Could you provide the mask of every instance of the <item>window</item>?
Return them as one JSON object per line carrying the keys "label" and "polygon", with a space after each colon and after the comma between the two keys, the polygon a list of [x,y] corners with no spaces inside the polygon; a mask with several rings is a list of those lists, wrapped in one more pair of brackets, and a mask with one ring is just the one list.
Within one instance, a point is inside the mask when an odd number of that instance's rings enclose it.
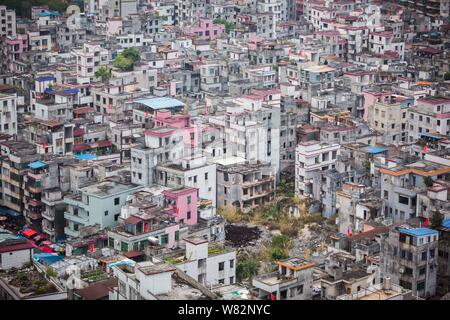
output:
{"label": "window", "polygon": [[234,259],[233,259],[231,260],[230,261],[230,268],[234,268]]}
{"label": "window", "polygon": [[108,212],[109,213],[107,209],[105,212],[104,210],[104,215],[107,216],[108,216]]}
{"label": "window", "polygon": [[191,211],[188,211],[187,214],[187,219],[191,219]]}
{"label": "window", "polygon": [[120,199],[121,198],[115,198],[114,201],[114,205],[119,205]]}
{"label": "window", "polygon": [[179,241],[179,231],[175,231],[175,240],[178,241]]}
{"label": "window", "polygon": [[409,203],[409,199],[410,198],[399,195],[399,203],[402,204],[408,205]]}
{"label": "window", "polygon": [[417,291],[425,290],[425,281],[423,281],[418,283],[417,284]]}
{"label": "window", "polygon": [[401,286],[406,289],[410,289],[411,291],[412,287],[412,284],[409,282],[402,280],[400,280],[400,286]]}
{"label": "window", "polygon": [[218,267],[219,269],[219,271],[223,271],[224,269],[224,262],[220,262]]}
{"label": "window", "polygon": [[163,245],[167,244],[168,242],[168,234],[165,234],[161,236],[160,239],[160,244]]}
{"label": "window", "polygon": [[230,283],[234,283],[234,277],[230,277]]}
{"label": "window", "polygon": [[205,180],[208,180],[208,173],[205,173]]}
{"label": "window", "polygon": [[427,259],[427,251],[423,251],[421,255],[421,259],[422,261],[426,261]]}
{"label": "window", "polygon": [[425,267],[421,267],[423,268],[419,269],[419,275],[424,275],[426,272],[426,268]]}
{"label": "window", "polygon": [[190,204],[191,202],[191,196],[187,196],[187,204]]}
{"label": "window", "polygon": [[431,249],[429,250],[430,256],[430,258],[434,258],[435,256],[435,249]]}

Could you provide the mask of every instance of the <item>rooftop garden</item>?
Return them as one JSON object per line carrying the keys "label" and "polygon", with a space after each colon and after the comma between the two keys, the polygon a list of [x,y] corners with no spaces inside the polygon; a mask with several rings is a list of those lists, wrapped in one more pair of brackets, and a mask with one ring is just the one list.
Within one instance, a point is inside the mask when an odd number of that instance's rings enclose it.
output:
{"label": "rooftop garden", "polygon": [[225,253],[226,251],[225,249],[220,247],[215,246],[211,246],[209,247],[208,248],[208,255],[217,255]]}
{"label": "rooftop garden", "polygon": [[166,262],[172,264],[179,264],[183,262],[183,257],[168,257],[163,260]]}
{"label": "rooftop garden", "polygon": [[19,290],[20,294],[27,295],[41,295],[56,292],[57,290],[55,286],[50,282],[40,273],[36,270],[18,271],[16,275],[12,277],[8,284],[15,287]]}
{"label": "rooftop garden", "polygon": [[83,281],[90,282],[95,282],[104,280],[107,278],[107,274],[101,270],[97,270],[84,273],[83,273],[81,277]]}

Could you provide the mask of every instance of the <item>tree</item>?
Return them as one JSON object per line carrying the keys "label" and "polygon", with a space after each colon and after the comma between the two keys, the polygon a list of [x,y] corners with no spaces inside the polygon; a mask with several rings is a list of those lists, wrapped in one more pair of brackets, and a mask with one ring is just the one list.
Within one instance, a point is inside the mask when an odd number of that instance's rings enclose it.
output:
{"label": "tree", "polygon": [[134,62],[130,59],[123,56],[124,55],[119,54],[115,60],[113,62],[113,66],[123,71],[132,71],[134,66]]}
{"label": "tree", "polygon": [[250,257],[245,257],[237,259],[236,274],[237,281],[239,282],[250,278],[257,274],[260,266],[259,261]]}
{"label": "tree", "polygon": [[433,215],[430,222],[431,222],[431,226],[434,230],[435,229],[441,226],[444,219],[444,215],[438,210],[436,210]]}
{"label": "tree", "polygon": [[108,82],[111,77],[111,70],[106,67],[102,66],[96,71],[95,72],[95,76],[96,78],[100,78],[102,82]]}
{"label": "tree", "polygon": [[433,185],[433,181],[431,177],[427,176],[428,177],[424,177],[423,180],[424,184],[428,187],[432,187]]}
{"label": "tree", "polygon": [[132,60],[133,62],[133,64],[139,61],[140,59],[140,55],[139,51],[133,48],[127,48],[120,54],[123,56],[128,59]]}

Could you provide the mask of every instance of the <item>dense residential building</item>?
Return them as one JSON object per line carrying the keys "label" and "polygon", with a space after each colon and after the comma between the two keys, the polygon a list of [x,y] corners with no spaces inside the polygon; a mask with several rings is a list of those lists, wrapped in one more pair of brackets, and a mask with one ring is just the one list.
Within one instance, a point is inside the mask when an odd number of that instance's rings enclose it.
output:
{"label": "dense residential building", "polygon": [[41,6],[11,0],[0,6],[0,270],[0,299],[141,300],[398,300],[449,299],[448,222],[450,218],[450,78],[448,1],[258,0],[53,0]]}

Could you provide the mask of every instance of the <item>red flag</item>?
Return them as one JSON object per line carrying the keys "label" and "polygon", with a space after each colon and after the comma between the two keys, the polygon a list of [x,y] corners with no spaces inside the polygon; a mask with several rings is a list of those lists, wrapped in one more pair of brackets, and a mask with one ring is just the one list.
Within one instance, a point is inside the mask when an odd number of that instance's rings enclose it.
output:
{"label": "red flag", "polygon": [[427,146],[425,144],[424,149],[424,153],[428,152],[427,151]]}
{"label": "red flag", "polygon": [[276,300],[276,296],[272,293],[270,294],[270,298],[272,301]]}
{"label": "red flag", "polygon": [[44,150],[45,153],[46,146],[45,142],[43,145],[42,143],[42,147]]}
{"label": "red flag", "polygon": [[94,252],[95,250],[94,245],[92,242],[90,245],[90,252]]}
{"label": "red flag", "polygon": [[145,115],[146,118],[150,117],[149,116],[149,112],[147,111]]}
{"label": "red flag", "polygon": [[350,227],[348,227],[347,234],[349,238],[351,236]]}
{"label": "red flag", "polygon": [[425,226],[429,226],[429,219],[428,216],[425,220]]}
{"label": "red flag", "polygon": [[147,222],[145,225],[145,232],[148,233],[149,231],[149,226]]}

